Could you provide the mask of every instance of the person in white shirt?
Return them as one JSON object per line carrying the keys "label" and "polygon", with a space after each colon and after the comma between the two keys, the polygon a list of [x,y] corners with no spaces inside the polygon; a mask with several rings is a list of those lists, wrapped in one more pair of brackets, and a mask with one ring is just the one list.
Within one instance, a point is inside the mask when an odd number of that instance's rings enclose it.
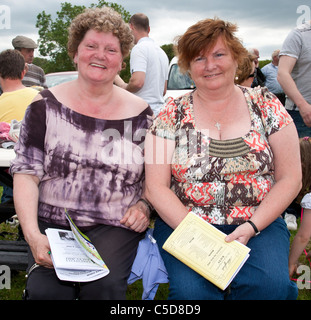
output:
{"label": "person in white shirt", "polygon": [[284,106],[285,104],[285,94],[282,88],[277,79],[278,69],[279,60],[279,56],[280,50],[278,49],[279,50],[274,50],[272,54],[272,62],[264,66],[261,70],[264,75],[266,76],[265,85],[269,90],[269,91],[275,94],[279,99],[282,103]]}
{"label": "person in white shirt", "polygon": [[164,103],[164,97],[167,85],[169,60],[165,52],[156,44],[154,40],[149,37],[150,27],[148,18],[145,14],[137,13],[132,16],[129,23],[131,29],[135,40],[135,45],[131,52],[130,59],[130,63],[131,77],[128,84],[123,81],[119,76],[114,83],[144,99],[151,107],[156,116]]}

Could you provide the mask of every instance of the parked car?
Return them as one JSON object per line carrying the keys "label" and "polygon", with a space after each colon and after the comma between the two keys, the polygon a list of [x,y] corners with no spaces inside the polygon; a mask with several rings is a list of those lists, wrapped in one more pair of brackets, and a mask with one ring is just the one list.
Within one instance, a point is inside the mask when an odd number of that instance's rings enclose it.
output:
{"label": "parked car", "polygon": [[46,74],[46,81],[48,88],[53,87],[59,84],[73,80],[75,80],[78,76],[78,72],[76,71],[67,71],[63,72],[58,72]]}
{"label": "parked car", "polygon": [[195,85],[193,81],[189,76],[188,74],[183,74],[180,70],[178,65],[178,61],[177,57],[174,57],[171,61],[169,67],[169,72],[167,86],[167,91],[164,98],[166,102],[170,97],[175,98],[195,89]]}

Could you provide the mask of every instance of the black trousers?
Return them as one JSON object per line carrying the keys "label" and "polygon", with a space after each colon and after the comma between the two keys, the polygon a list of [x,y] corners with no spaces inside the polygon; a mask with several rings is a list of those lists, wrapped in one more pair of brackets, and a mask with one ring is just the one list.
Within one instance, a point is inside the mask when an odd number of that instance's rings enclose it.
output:
{"label": "black trousers", "polygon": [[[29,251],[29,263],[28,274],[24,297],[27,300],[73,300],[77,299],[82,300],[126,300],[127,281],[136,253],[139,241],[144,237],[144,233],[138,233],[124,228],[105,225],[100,225],[88,231],[83,231],[90,239],[105,262],[111,272],[108,275],[100,279],[84,283],[78,283],[58,280],[54,269],[49,269],[41,266],[31,269],[35,262],[30,250]],[[44,230],[47,228],[61,228],[58,226],[52,225],[40,222],[39,225],[41,232],[45,234]]]}

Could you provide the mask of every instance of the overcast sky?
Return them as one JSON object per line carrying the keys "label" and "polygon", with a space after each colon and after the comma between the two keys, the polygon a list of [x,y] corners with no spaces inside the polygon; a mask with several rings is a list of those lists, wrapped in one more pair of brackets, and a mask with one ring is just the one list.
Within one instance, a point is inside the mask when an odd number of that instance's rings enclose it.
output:
{"label": "overcast sky", "polygon": [[[311,0],[232,0],[156,0],[116,0],[106,2],[116,2],[132,14],[139,12],[145,13],[150,19],[151,32],[150,36],[160,45],[172,43],[175,37],[184,33],[189,26],[203,19],[217,17],[237,24],[239,28],[238,34],[247,48],[254,47],[258,48],[262,59],[269,59],[273,51],[280,48],[289,31],[297,25],[303,18],[310,19]],[[38,30],[35,26],[38,14],[43,11],[55,17],[57,11],[61,8],[60,3],[67,2],[64,0],[0,0],[0,51],[12,47],[11,40],[17,35],[26,35],[38,41]],[[66,0],[75,5],[83,5],[88,6],[92,3],[97,3],[97,0]],[[8,6],[9,11],[5,11],[3,6]]]}

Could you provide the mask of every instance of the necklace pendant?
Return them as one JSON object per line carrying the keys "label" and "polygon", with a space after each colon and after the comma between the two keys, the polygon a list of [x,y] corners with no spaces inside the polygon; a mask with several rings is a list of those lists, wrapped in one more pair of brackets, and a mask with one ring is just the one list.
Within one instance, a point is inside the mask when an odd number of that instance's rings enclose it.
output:
{"label": "necklace pendant", "polygon": [[218,130],[219,131],[220,131],[221,125],[218,121],[217,123],[216,121],[215,126]]}

